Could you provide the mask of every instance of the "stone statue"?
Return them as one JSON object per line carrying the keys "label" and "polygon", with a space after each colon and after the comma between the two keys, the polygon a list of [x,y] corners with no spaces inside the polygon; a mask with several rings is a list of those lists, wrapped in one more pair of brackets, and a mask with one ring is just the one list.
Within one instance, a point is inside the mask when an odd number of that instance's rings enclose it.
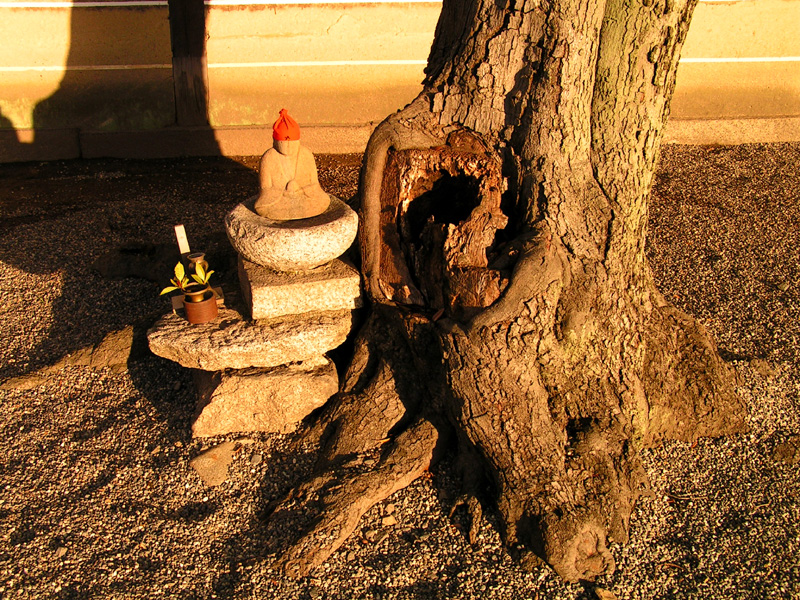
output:
{"label": "stone statue", "polygon": [[300,145],[300,134],[299,125],[283,108],[273,127],[273,147],[262,155],[260,166],[260,192],[255,204],[255,211],[258,215],[273,220],[294,220],[308,218],[319,215],[326,211],[330,202],[328,194],[323,191],[318,181],[316,164],[312,153],[306,148]]}

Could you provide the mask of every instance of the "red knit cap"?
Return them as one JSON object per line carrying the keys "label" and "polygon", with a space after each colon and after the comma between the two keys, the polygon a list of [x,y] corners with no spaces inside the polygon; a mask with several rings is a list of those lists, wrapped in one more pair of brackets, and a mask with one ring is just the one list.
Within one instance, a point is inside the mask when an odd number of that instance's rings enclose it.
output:
{"label": "red knit cap", "polygon": [[298,124],[288,113],[287,109],[281,109],[279,119],[273,124],[273,139],[281,141],[288,140],[300,140],[300,129]]}

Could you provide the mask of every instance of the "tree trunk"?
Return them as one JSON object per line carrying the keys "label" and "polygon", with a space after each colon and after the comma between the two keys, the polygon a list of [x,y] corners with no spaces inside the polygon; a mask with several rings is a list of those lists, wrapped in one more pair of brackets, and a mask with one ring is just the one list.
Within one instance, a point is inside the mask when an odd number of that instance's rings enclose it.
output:
{"label": "tree trunk", "polygon": [[[744,408],[732,389],[733,375],[702,326],[667,303],[655,288],[645,255],[648,198],[681,48],[696,0],[472,0],[445,0],[421,93],[408,107],[384,121],[370,139],[360,182],[362,270],[373,311],[356,344],[356,353],[341,393],[300,436],[322,445],[318,481],[326,480],[343,465],[374,455],[376,472],[396,463],[408,431],[416,435],[415,451],[397,477],[405,483],[425,470],[438,440],[456,440],[468,493],[488,482],[491,494],[481,499],[499,510],[506,546],[525,565],[544,560],[567,580],[590,579],[615,568],[606,540],[626,541],[631,506],[647,485],[637,450],[665,439],[688,440],[742,430]],[[329,520],[310,525],[289,548],[293,574],[306,574],[346,538],[339,529],[337,543],[298,567],[298,554]],[[343,478],[358,506],[344,510],[348,523],[396,488],[384,483],[366,487]],[[330,506],[345,506],[338,495]]]}

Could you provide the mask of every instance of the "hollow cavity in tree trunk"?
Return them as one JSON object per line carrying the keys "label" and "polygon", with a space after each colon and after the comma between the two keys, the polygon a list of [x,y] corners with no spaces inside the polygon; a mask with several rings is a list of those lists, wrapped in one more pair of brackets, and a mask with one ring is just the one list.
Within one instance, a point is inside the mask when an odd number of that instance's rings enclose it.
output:
{"label": "hollow cavity in tree trunk", "polygon": [[498,234],[509,222],[501,207],[503,184],[500,163],[485,152],[476,153],[445,146],[439,148],[390,152],[383,180],[381,203],[380,237],[377,244],[381,250],[379,280],[379,289],[384,299],[426,307],[433,311],[443,310],[449,317],[465,319],[498,299],[508,281],[508,275],[491,264]]}

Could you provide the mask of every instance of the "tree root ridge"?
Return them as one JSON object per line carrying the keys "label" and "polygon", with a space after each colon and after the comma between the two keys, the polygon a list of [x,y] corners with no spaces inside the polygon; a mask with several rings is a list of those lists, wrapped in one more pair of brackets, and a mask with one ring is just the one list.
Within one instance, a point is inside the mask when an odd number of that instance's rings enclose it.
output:
{"label": "tree root ridge", "polygon": [[668,305],[654,309],[645,330],[648,335],[642,380],[649,407],[642,443],[651,445],[665,439],[693,442],[702,437],[715,437],[744,431],[746,408],[734,390],[735,374],[732,368],[722,360],[713,341],[703,326],[693,318],[674,307]]}
{"label": "tree root ridge", "polygon": [[354,355],[344,378],[341,392],[331,399],[313,421],[299,430],[295,438],[295,444],[315,445],[319,447],[318,469],[339,460],[376,449],[389,438],[393,430],[411,422],[418,414],[422,388],[412,354],[405,339],[398,334],[397,327],[398,315],[387,307],[378,305],[374,307],[356,339]]}
{"label": "tree root ridge", "polygon": [[398,150],[417,148],[430,148],[444,143],[449,132],[435,125],[427,94],[424,92],[402,110],[388,117],[375,129],[367,145],[359,183],[359,195],[361,226],[359,230],[359,239],[362,255],[362,265],[365,289],[375,299],[383,296],[380,290],[379,266],[381,253],[379,229],[380,225],[381,193],[388,153],[391,149]]}
{"label": "tree root ridge", "polygon": [[520,239],[520,256],[514,268],[510,284],[499,299],[493,304],[473,318],[467,327],[467,331],[473,334],[483,327],[487,327],[502,321],[510,321],[520,313],[523,303],[544,293],[551,284],[569,276],[564,251],[559,242],[554,239],[548,227],[543,222],[536,233]]}
{"label": "tree root ridge", "polygon": [[334,553],[353,532],[362,516],[373,506],[414,481],[428,468],[438,439],[437,431],[429,421],[420,419],[389,443],[388,447],[374,467],[364,469],[364,462],[340,463],[313,478],[291,492],[275,509],[269,519],[274,522],[289,519],[301,514],[306,524],[300,527],[301,535],[282,551],[278,565],[288,577],[297,578],[304,576]]}

